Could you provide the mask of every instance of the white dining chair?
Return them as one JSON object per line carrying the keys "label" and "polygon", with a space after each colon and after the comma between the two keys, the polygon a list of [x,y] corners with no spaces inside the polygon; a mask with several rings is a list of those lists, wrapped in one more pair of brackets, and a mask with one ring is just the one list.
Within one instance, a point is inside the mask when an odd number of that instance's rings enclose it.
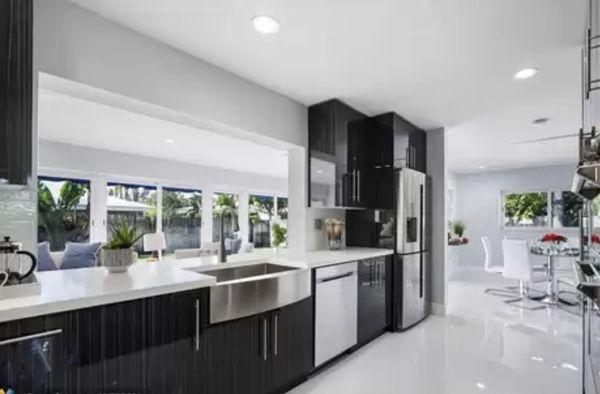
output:
{"label": "white dining chair", "polygon": [[[491,248],[491,244],[490,240],[488,236],[482,236],[481,239],[483,246],[485,257],[484,266],[484,270],[489,273],[498,274],[502,274],[503,270],[503,265],[495,265],[492,263]],[[504,297],[513,297],[517,294],[515,285],[514,287],[494,288],[487,288],[483,293]]]}
{"label": "white dining chair", "polygon": [[486,272],[492,273],[496,273],[501,274],[503,271],[503,267],[500,265],[493,265],[491,254],[491,245],[490,240],[488,236],[482,236],[481,239],[485,255],[484,268]]}
{"label": "white dining chair", "polygon": [[545,305],[536,301],[531,297],[529,287],[532,283],[545,280],[545,277],[538,277],[534,276],[534,270],[530,258],[529,246],[527,240],[502,239],[502,245],[504,265],[503,274],[504,278],[518,281],[518,289],[517,293],[518,297],[504,302],[522,309],[534,310],[546,308]]}

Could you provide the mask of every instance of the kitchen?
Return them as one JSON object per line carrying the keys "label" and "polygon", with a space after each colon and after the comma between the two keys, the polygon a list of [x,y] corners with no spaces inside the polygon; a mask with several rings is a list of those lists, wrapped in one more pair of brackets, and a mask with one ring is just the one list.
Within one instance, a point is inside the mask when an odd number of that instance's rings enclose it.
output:
{"label": "kitchen", "polygon": [[[96,99],[114,106],[114,97],[133,111],[284,151],[287,162],[286,194],[288,199],[287,248],[261,257],[225,253],[225,240],[220,236],[217,256],[132,263],[123,261],[125,273],[110,273],[106,266],[29,273],[28,257],[22,256],[20,269],[2,280],[5,284],[0,302],[0,389],[27,392],[261,393],[303,389],[302,383],[313,380],[391,337],[399,338],[419,332],[427,322],[444,318],[446,305],[445,263],[447,236],[446,201],[446,130],[437,122],[418,127],[397,105],[371,107],[350,95],[317,95],[303,104],[191,55],[174,44],[165,44],[134,27],[119,24],[104,11],[90,9],[92,1],[20,0],[2,5],[9,34],[1,64],[17,76],[5,80],[3,124],[2,140],[8,142],[0,160],[0,197],[0,234],[12,237],[0,243],[0,257],[13,262],[19,252],[34,251],[38,243],[37,181],[74,156],[66,153],[48,165],[45,147],[37,142],[45,133],[38,120],[43,74],[66,80],[69,89],[79,83],[96,89]],[[104,178],[100,195],[92,178],[91,194],[93,232],[107,236],[106,210],[93,207],[112,184]],[[212,194],[202,189],[204,219],[212,217]],[[147,167],[158,174],[157,200],[166,189],[164,169]],[[101,162],[80,145],[82,167]],[[343,223],[344,231],[326,232],[332,218]],[[206,226],[203,219],[202,236],[218,233],[218,225]],[[259,19],[254,26],[259,34],[273,22]],[[185,176],[199,171],[187,166]]]}

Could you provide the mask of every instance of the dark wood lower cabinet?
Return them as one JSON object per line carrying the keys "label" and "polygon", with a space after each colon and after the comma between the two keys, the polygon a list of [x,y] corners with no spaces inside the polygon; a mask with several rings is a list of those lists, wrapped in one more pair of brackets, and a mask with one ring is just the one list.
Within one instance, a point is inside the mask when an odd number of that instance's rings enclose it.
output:
{"label": "dark wood lower cabinet", "polygon": [[267,392],[282,392],[308,375],[313,367],[314,352],[313,339],[313,301],[312,297],[270,313],[271,332],[271,346],[266,376],[267,382]]}
{"label": "dark wood lower cabinet", "polygon": [[313,351],[312,298],[266,313],[216,325],[209,326],[209,293],[207,289],[197,290],[73,311],[0,324],[0,388],[12,388],[16,393],[57,394],[142,393],[146,394],[265,393],[281,392],[308,375],[312,369]]}
{"label": "dark wood lower cabinet", "polygon": [[358,343],[360,345],[371,340],[386,330],[391,322],[391,283],[389,274],[391,271],[391,256],[364,260],[358,262],[358,325],[357,329]]}
{"label": "dark wood lower cabinet", "polygon": [[204,339],[207,343],[207,370],[208,388],[206,392],[212,394],[271,393],[282,392],[308,375],[313,367],[313,324],[312,297],[301,301],[277,310],[262,314],[214,325],[209,328]]}
{"label": "dark wood lower cabinet", "polygon": [[84,309],[0,324],[0,388],[12,388],[17,393],[71,394],[126,393],[182,393],[203,392],[201,382],[206,381],[203,368],[193,369],[203,349],[196,346],[196,331],[201,338],[206,328],[208,320],[208,290],[204,289]]}

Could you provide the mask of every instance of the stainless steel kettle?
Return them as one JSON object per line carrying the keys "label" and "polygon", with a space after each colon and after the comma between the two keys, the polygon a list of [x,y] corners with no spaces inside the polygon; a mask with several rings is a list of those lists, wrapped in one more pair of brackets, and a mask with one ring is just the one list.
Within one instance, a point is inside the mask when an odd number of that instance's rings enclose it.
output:
{"label": "stainless steel kettle", "polygon": [[[28,251],[20,250],[19,245],[11,241],[10,236],[5,236],[3,241],[0,241],[0,270],[4,270],[7,277],[7,284],[17,284],[32,274],[37,266],[37,259],[34,254]],[[29,269],[22,273],[20,268],[21,264],[21,260],[19,257],[23,255],[30,257],[31,263]]]}

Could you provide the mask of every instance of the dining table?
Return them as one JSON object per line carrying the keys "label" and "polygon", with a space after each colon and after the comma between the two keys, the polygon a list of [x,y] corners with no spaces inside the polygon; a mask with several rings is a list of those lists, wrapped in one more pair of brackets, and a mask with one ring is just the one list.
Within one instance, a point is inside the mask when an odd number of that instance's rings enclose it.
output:
{"label": "dining table", "polygon": [[558,288],[558,279],[556,273],[556,267],[555,263],[557,258],[575,258],[579,256],[579,249],[580,248],[568,245],[544,245],[540,243],[532,245],[529,252],[533,255],[546,257],[547,261],[545,265],[546,275],[546,288],[545,295],[540,299],[535,299],[538,301],[550,305],[556,305],[565,304],[571,306],[577,305],[577,302],[572,301],[560,296]]}

